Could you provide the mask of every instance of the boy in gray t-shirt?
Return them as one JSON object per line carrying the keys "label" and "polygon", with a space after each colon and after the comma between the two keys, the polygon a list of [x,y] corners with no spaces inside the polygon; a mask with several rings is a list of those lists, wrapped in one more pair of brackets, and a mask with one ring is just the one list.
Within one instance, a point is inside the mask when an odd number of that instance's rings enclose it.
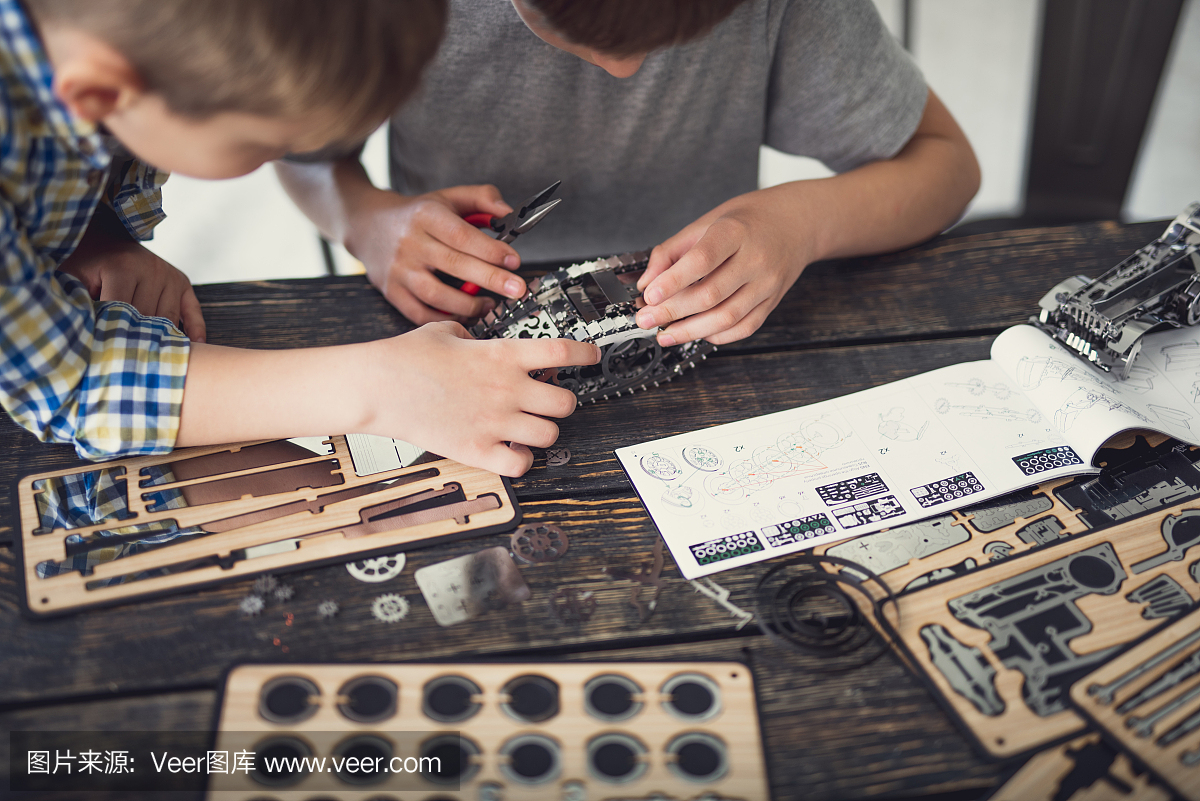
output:
{"label": "boy in gray t-shirt", "polygon": [[[374,286],[414,322],[479,316],[491,301],[455,290],[436,279],[435,269],[512,298],[524,294],[524,283],[508,271],[520,264],[516,251],[461,221],[466,213],[509,213],[496,187],[518,200],[561,178],[564,204],[520,245],[526,261],[562,261],[657,246],[641,285],[647,305],[637,317],[644,329],[660,326],[663,346],[704,338],[721,345],[755,332],[809,263],[827,258],[887,251],[921,242],[955,221],[979,186],[978,164],[962,132],[880,20],[871,0],[452,0],[447,35],[416,96],[392,117],[390,137],[392,192],[374,188],[355,158],[320,164],[284,164],[279,173],[294,199],[324,231],[362,261]],[[821,159],[837,176],[757,189],[759,145]]]}

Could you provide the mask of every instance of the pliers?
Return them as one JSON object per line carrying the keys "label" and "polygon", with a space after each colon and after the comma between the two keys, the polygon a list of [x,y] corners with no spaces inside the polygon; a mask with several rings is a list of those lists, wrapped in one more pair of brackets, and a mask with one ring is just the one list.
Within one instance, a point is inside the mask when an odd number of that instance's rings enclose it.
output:
{"label": "pliers", "polygon": [[[562,182],[558,180],[550,186],[527,199],[520,208],[502,217],[495,216],[485,213],[477,213],[466,215],[463,219],[468,223],[480,228],[487,228],[496,233],[498,242],[511,243],[520,235],[529,231],[563,200],[560,198],[550,199]],[[466,281],[460,288],[463,292],[475,296],[480,290],[479,286]]]}

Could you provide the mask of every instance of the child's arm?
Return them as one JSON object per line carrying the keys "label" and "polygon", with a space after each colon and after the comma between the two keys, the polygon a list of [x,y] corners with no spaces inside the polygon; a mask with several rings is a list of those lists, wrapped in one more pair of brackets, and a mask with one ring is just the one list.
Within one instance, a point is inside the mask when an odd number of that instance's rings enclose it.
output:
{"label": "child's arm", "polygon": [[109,207],[102,202],[97,208],[82,239],[72,254],[57,269],[82,281],[94,301],[120,301],[129,303],[144,315],[162,317],[181,327],[192,341],[205,342],[206,328],[200,306],[188,278],[181,272],[130,237]]}
{"label": "child's arm", "polygon": [[518,298],[525,294],[525,282],[508,272],[520,265],[517,251],[464,221],[461,217],[478,211],[502,216],[512,211],[491,185],[453,187],[413,198],[375,187],[355,155],[336,161],[305,164],[284,161],[276,162],[277,174],[289,195],[329,240],[341,243],[365,265],[370,282],[409,319],[419,324],[432,321],[482,316],[492,301],[468,295],[441,282],[434,273],[434,268],[505,297]]}
{"label": "child's arm", "polygon": [[524,473],[533,463],[529,446],[548,447],[558,438],[558,426],[544,417],[566,418],[577,406],[573,392],[529,377],[529,372],[545,368],[598,363],[601,353],[594,345],[566,340],[472,340],[460,324],[449,322],[427,325],[392,339],[346,346],[278,351],[253,351],[205,345],[192,346],[177,446],[348,432],[371,433],[403,439],[443,456],[512,477]]}
{"label": "child's arm", "polygon": [[750,336],[760,326],[809,263],[824,259],[884,252],[913,245],[939,233],[955,221],[978,189],[980,178],[978,163],[964,134],[936,95],[930,90],[921,121],[907,145],[892,159],[874,162],[831,178],[793,182],[732,198],[657,247],[639,284],[647,306],[638,313],[638,324],[644,328],[664,327],[658,338],[664,346],[703,338],[720,345]]}

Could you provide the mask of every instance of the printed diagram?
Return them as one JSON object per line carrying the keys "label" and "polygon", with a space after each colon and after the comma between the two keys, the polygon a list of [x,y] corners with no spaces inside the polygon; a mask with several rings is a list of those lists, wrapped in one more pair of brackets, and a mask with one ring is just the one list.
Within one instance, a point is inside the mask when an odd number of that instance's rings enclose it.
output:
{"label": "printed diagram", "polygon": [[720,469],[723,464],[723,460],[720,455],[705,446],[695,445],[684,448],[683,457],[686,462],[696,469],[707,472],[714,472]]}
{"label": "printed diagram", "polygon": [[978,396],[982,395],[986,392],[1000,400],[1005,400],[1013,394],[1013,390],[1007,384],[1000,382],[990,385],[986,384],[981,378],[973,378],[966,382],[948,382],[945,386],[965,387],[970,394]]}
{"label": "printed diagram", "polygon": [[904,421],[905,411],[904,407],[895,407],[886,412],[879,415],[880,421],[877,431],[883,437],[890,440],[908,442],[919,440],[929,426],[928,421],[923,421],[919,428]]}
{"label": "printed diagram", "polygon": [[679,476],[682,472],[678,465],[669,458],[657,453],[653,453],[641,458],[640,463],[642,470],[652,477],[665,481],[669,481]]}
{"label": "printed diagram", "polygon": [[1187,370],[1200,370],[1200,342],[1192,340],[1161,347],[1159,352],[1163,356],[1165,364],[1165,370],[1173,372]]}
{"label": "printed diagram", "polygon": [[1030,409],[1023,411],[1009,408],[984,405],[958,405],[952,404],[945,398],[940,398],[934,402],[934,409],[937,413],[945,415],[952,411],[961,416],[1001,420],[1010,422],[1027,421],[1033,423],[1041,422],[1042,416],[1036,409]]}
{"label": "printed diagram", "polygon": [[1026,390],[1038,388],[1045,380],[1055,379],[1060,382],[1085,380],[1099,387],[1107,387],[1106,383],[1089,367],[1079,363],[1074,364],[1050,357],[1026,357],[1020,359],[1017,366],[1017,377],[1021,387]]}
{"label": "printed diagram", "polygon": [[1107,393],[1081,386],[1069,396],[1054,414],[1054,424],[1061,432],[1069,430],[1082,412],[1097,406],[1102,406],[1111,411],[1120,409],[1149,425],[1154,425],[1149,418],[1123,401]]}
{"label": "printed diagram", "polygon": [[779,480],[826,470],[828,466],[820,460],[821,454],[838,446],[845,441],[847,435],[828,416],[804,423],[797,431],[780,436],[774,445],[763,446],[755,450],[749,458],[731,464],[723,471],[709,475],[704,482],[705,492],[716,500],[729,504],[740,503],[753,493],[767,488]]}
{"label": "printed diagram", "polygon": [[1148,408],[1166,425],[1172,425],[1190,430],[1190,423],[1194,417],[1189,413],[1172,408],[1153,404],[1148,404]]}

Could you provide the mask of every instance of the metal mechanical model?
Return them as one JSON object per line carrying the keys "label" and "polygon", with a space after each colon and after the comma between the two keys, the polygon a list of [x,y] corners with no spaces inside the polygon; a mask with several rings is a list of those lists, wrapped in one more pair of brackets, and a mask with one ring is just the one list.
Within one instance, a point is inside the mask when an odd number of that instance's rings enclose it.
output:
{"label": "metal mechanical model", "polygon": [[[716,347],[702,340],[664,348],[657,343],[657,330],[640,329],[634,318],[642,304],[637,281],[648,265],[649,251],[642,251],[576,264],[531,280],[524,298],[503,301],[470,329],[476,339],[511,338],[565,338],[594,343],[602,349],[602,361],[595,366],[558,368],[556,384],[575,392],[580,404],[622,395],[664,383],[707,357]],[[558,186],[557,182],[531,198],[512,217],[524,222],[513,229],[513,237],[534,227],[560,200],[549,199]],[[503,230],[492,221],[467,219],[474,224],[487,224],[499,234]]]}
{"label": "metal mechanical model", "polygon": [[1142,337],[1149,332],[1168,326],[1179,327],[1195,325],[1200,319],[1200,203],[1193,203],[1169,225],[1164,234],[1094,280],[1081,276],[1072,277],[1056,286],[1039,301],[1041,312],[1029,321],[1086,361],[1122,380],[1126,378],[1142,344]]}

